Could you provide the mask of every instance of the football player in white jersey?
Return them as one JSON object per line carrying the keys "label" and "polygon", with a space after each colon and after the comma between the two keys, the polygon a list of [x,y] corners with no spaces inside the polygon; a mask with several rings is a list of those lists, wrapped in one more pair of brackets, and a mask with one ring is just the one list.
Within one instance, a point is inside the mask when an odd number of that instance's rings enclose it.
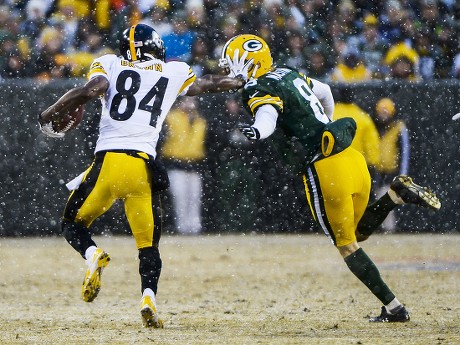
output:
{"label": "football player in white jersey", "polygon": [[143,24],[137,24],[125,30],[120,40],[120,56],[109,54],[96,59],[90,67],[89,80],[85,85],[71,89],[52,105],[38,116],[41,131],[52,137],[62,137],[64,133],[55,132],[51,123],[52,119],[97,97],[101,98],[102,110],[94,162],[86,171],[68,185],[71,192],[65,208],[62,220],[62,231],[69,244],[83,256],[88,267],[82,288],[82,299],[88,302],[94,301],[100,289],[102,272],[111,257],[92,240],[89,228],[94,220],[106,212],[117,199],[123,200],[127,218],[139,252],[139,271],[141,278],[141,314],[144,327],[163,328],[163,322],[158,316],[155,300],[162,263],[158,247],[161,234],[161,217],[159,192],[169,185],[166,172],[155,163],[156,147],[163,122],[176,98],[182,95],[192,96],[209,92],[217,92],[238,89],[243,86],[249,65],[241,66],[242,78],[212,75],[197,78],[186,62],[165,62],[165,48],[162,40],[153,28]]}

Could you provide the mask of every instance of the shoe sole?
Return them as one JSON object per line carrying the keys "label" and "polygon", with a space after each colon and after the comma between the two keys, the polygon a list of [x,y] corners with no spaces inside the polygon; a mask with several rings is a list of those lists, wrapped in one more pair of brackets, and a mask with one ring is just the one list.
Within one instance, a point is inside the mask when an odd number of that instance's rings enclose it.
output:
{"label": "shoe sole", "polygon": [[[409,203],[415,203],[428,208],[435,210],[439,210],[441,206],[441,202],[440,201],[435,194],[426,188],[419,185],[413,182],[412,178],[408,176],[399,176],[396,181],[395,185],[396,189],[405,189],[412,193],[416,200]],[[399,196],[399,191],[395,190],[398,194]],[[402,199],[406,202],[404,198]]]}
{"label": "shoe sole", "polygon": [[409,322],[410,320],[410,318],[406,319],[397,320],[381,319],[369,319],[369,322],[372,323],[400,323]]}
{"label": "shoe sole", "polygon": [[143,326],[147,328],[164,328],[163,323],[161,319],[159,319],[157,314],[149,307],[144,307],[141,311],[142,320],[143,322]]}
{"label": "shoe sole", "polygon": [[382,318],[380,317],[374,317],[369,319],[369,322],[372,323],[400,323],[409,322],[410,320],[410,315],[408,315],[404,317],[406,318],[396,319],[392,319],[392,320],[387,317]]}
{"label": "shoe sole", "polygon": [[101,277],[103,270],[108,264],[110,260],[109,253],[103,252],[98,260],[98,266],[91,276],[85,277],[82,287],[82,297],[85,302],[92,302],[97,296],[100,290],[101,282]]}

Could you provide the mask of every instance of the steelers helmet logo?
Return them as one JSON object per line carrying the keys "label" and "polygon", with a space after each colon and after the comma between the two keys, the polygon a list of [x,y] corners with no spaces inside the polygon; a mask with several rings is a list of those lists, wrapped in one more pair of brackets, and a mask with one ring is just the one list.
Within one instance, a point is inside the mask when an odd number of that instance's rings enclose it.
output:
{"label": "steelers helmet logo", "polygon": [[250,39],[243,44],[243,47],[246,51],[251,52],[255,52],[261,50],[263,47],[263,43],[258,40],[254,39]]}

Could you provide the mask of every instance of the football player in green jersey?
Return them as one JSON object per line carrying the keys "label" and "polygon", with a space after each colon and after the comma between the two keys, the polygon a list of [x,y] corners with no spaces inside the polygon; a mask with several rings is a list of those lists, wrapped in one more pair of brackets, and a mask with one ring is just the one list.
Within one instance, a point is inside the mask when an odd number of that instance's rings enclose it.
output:
{"label": "football player in green jersey", "polygon": [[396,177],[387,193],[374,203],[368,206],[371,184],[368,168],[363,155],[350,146],[356,130],[356,123],[350,117],[333,121],[334,100],[329,86],[319,81],[309,78],[290,67],[274,65],[267,43],[260,37],[248,34],[234,36],[224,45],[219,65],[227,70],[230,76],[241,78],[247,81],[242,92],[243,105],[254,117],[253,125],[241,125],[240,130],[250,140],[261,140],[271,136],[274,144],[281,156],[303,179],[306,197],[315,220],[336,247],[350,270],[383,304],[380,315],[370,318],[370,322],[407,322],[411,316],[383,280],[376,266],[357,242],[365,240],[397,205],[411,203],[437,210],[442,204],[433,192],[414,183],[410,177],[402,175]]}

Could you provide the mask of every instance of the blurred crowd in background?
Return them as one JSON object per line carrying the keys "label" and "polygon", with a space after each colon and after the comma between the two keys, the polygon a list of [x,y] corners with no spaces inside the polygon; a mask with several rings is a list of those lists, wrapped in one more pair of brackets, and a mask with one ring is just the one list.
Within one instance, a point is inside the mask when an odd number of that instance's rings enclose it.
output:
{"label": "blurred crowd in background", "polygon": [[117,53],[118,38],[123,29],[141,21],[154,27],[166,43],[168,60],[180,60],[189,63],[197,74],[221,73],[216,64],[223,45],[232,36],[242,33],[252,33],[263,37],[271,48],[275,62],[292,66],[314,78],[331,82],[360,82],[375,79],[401,79],[420,80],[460,78],[460,3],[455,0],[379,0],[374,1],[354,0],[236,0],[228,1],[202,0],[0,0],[0,75],[2,79],[31,77],[40,79],[84,77],[93,59],[106,53]]}

